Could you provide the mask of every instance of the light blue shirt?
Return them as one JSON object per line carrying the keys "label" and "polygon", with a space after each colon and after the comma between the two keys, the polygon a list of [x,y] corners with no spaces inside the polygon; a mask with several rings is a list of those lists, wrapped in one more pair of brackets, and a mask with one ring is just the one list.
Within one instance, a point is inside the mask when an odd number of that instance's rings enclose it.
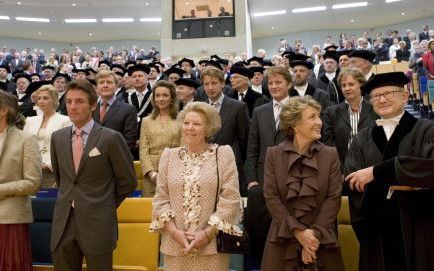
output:
{"label": "light blue shirt", "polygon": [[[94,124],[94,120],[92,119],[81,128],[82,132],[82,136],[83,148],[83,150],[86,145],[87,141],[87,140],[89,136]],[[73,123],[72,128],[72,133],[74,136],[75,132],[75,131],[77,128]],[[75,137],[73,136],[71,140],[73,144]]]}

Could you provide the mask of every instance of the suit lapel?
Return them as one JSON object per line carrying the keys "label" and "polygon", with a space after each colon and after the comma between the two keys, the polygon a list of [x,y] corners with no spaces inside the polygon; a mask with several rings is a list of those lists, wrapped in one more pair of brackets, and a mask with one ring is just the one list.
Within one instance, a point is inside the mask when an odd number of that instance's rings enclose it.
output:
{"label": "suit lapel", "polygon": [[115,100],[112,105],[111,105],[106,113],[106,114],[102,122],[100,123],[104,125],[110,117],[111,117],[118,111],[119,107],[118,101],[116,100]]}
{"label": "suit lapel", "polygon": [[363,123],[367,117],[369,113],[370,107],[365,101],[362,101],[362,107],[359,118],[358,127],[361,127]]}
{"label": "suit lapel", "polygon": [[228,97],[224,97],[220,109],[219,113],[221,120],[221,128],[217,133],[214,138],[214,143],[218,139],[224,126],[228,123],[229,119],[228,118],[230,117],[229,113],[231,109],[231,105],[230,101],[228,101],[229,98]]}
{"label": "suit lapel", "polygon": [[82,169],[86,163],[89,156],[90,151],[94,148],[99,139],[101,127],[98,123],[94,123],[94,124],[90,133],[87,139],[87,141],[83,151],[83,153],[78,170],[76,176],[78,176],[82,170]]}
{"label": "suit lapel", "polygon": [[[349,115],[348,109],[348,105],[346,103],[342,103],[341,105],[337,107],[338,111],[337,113],[339,117],[340,118],[349,126],[351,127]],[[347,112],[344,111],[346,110]]]}

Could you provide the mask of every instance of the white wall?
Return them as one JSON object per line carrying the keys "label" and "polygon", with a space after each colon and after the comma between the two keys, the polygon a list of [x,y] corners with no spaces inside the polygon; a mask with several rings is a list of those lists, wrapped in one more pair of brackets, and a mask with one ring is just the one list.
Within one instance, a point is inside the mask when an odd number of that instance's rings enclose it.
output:
{"label": "white wall", "polygon": [[322,47],[325,41],[326,36],[330,35],[336,44],[339,39],[339,33],[346,33],[348,38],[352,34],[354,34],[358,37],[365,31],[369,32],[371,38],[375,37],[376,33],[381,32],[385,34],[386,30],[390,29],[399,31],[400,35],[405,35],[405,30],[410,29],[417,34],[422,31],[422,25],[429,25],[431,29],[434,29],[434,17],[433,17],[412,21],[371,29],[360,29],[356,30],[352,29],[351,30],[343,28],[341,30],[319,31],[309,31],[297,33],[290,33],[283,35],[275,36],[259,39],[253,39],[253,54],[255,54],[257,50],[262,48],[267,51],[267,57],[271,58],[273,54],[277,54],[277,50],[279,47],[280,39],[284,38],[288,40],[289,44],[293,44],[295,39],[301,39],[305,47],[310,51],[310,50],[314,44],[318,44]]}

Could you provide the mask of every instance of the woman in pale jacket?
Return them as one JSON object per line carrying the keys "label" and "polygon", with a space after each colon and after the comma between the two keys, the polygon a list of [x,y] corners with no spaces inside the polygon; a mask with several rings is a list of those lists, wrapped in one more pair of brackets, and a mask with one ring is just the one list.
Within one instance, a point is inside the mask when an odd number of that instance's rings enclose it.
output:
{"label": "woman in pale jacket", "polygon": [[58,93],[56,89],[51,85],[43,85],[34,92],[32,96],[34,97],[36,104],[43,114],[41,115],[26,118],[26,123],[24,127],[24,131],[37,136],[39,148],[42,158],[42,171],[43,175],[41,187],[43,189],[52,188],[55,184],[55,183],[52,173],[50,153],[50,148],[51,134],[56,130],[73,125],[68,117],[55,112],[59,106]]}
{"label": "woman in pale jacket", "polygon": [[237,227],[241,214],[238,176],[234,154],[230,145],[219,146],[206,143],[221,127],[220,117],[216,109],[207,103],[201,102],[190,102],[179,114],[178,119],[181,125],[181,130],[184,146],[171,149],[165,149],[160,159],[156,193],[153,199],[153,220],[150,228],[154,231],[162,231],[161,251],[164,255],[165,270],[188,271],[202,270],[213,271],[223,271],[229,269],[229,255],[217,252],[216,235],[219,229],[231,235],[241,235],[242,231]]}
{"label": "woman in pale jacket", "polygon": [[5,271],[32,271],[32,255],[31,250],[28,224],[32,222],[33,220],[30,196],[38,191],[41,180],[41,158],[38,147],[36,137],[17,128],[18,127],[22,128],[25,119],[19,113],[17,98],[0,90],[0,270]]}

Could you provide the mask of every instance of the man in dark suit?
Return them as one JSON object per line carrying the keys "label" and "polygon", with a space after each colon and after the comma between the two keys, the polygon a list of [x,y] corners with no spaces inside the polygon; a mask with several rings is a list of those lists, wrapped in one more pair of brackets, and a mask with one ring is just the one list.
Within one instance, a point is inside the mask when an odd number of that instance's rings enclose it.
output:
{"label": "man in dark suit", "polygon": [[263,184],[265,156],[268,147],[276,145],[285,140],[285,136],[280,130],[278,126],[280,110],[285,103],[289,98],[289,90],[291,83],[291,76],[287,68],[278,66],[268,68],[267,76],[270,95],[272,96],[272,102],[260,106],[254,109],[249,133],[249,137],[245,167],[248,192],[248,202],[245,217],[245,225],[250,237],[251,245],[251,252],[247,260],[247,270],[260,269],[263,251],[271,219],[265,205],[265,200],[263,196]]}
{"label": "man in dark suit", "polygon": [[20,58],[21,57],[19,52],[15,52],[13,59],[10,60],[9,65],[11,72],[22,69],[21,68],[22,62]]}
{"label": "man in dark suit", "polygon": [[341,89],[337,81],[339,74],[340,70],[338,67],[338,56],[336,51],[327,51],[323,56],[324,61],[323,61],[322,65],[324,68],[324,72],[318,76],[318,87],[324,90],[329,94],[330,98],[330,105],[338,104],[345,100]]}
{"label": "man in dark suit", "polygon": [[98,73],[96,77],[96,85],[97,83],[96,91],[100,98],[100,100],[97,104],[96,109],[93,114],[93,117],[96,122],[103,126],[117,131],[122,134],[130,149],[134,149],[136,145],[137,133],[137,112],[133,106],[126,103],[119,99],[117,99],[115,95],[117,83],[116,75],[112,71],[103,70]]}
{"label": "man in dark suit", "polygon": [[321,104],[322,112],[329,106],[330,102],[330,96],[326,91],[316,87],[308,82],[309,76],[313,67],[313,63],[309,61],[299,60],[294,60],[290,62],[290,65],[293,69],[293,73],[292,77],[293,85],[290,89],[289,95],[292,97],[295,96],[302,96],[309,95],[313,97],[317,101]]}
{"label": "man in dark suit", "polygon": [[36,115],[36,111],[33,108],[33,103],[31,99],[31,93],[27,92],[29,84],[30,86],[31,79],[29,75],[24,73],[20,73],[16,75],[15,74],[14,80],[16,84],[16,90],[14,90],[14,93],[17,97],[20,111],[25,117],[34,116]]}
{"label": "man in dark suit", "polygon": [[250,80],[253,76],[253,72],[249,69],[242,66],[232,66],[231,71],[231,78],[232,92],[228,96],[232,98],[243,102],[247,104],[250,118],[251,118],[254,108],[266,103],[268,100],[266,97],[252,90],[249,84]]}
{"label": "man in dark suit", "polygon": [[[57,73],[52,79],[52,83],[58,92],[59,96],[59,105],[58,112],[63,115],[67,115],[67,111],[65,99],[65,95],[66,86],[69,81],[71,81],[71,79],[67,74]],[[43,80],[46,81],[48,80]]]}
{"label": "man in dark suit", "polygon": [[201,78],[204,89],[208,97],[207,102],[214,106],[219,112],[221,119],[221,128],[214,136],[211,140],[212,143],[216,143],[220,145],[230,145],[234,152],[236,160],[239,177],[240,191],[242,195],[245,190],[243,164],[245,160],[246,154],[249,125],[249,118],[247,105],[245,103],[229,98],[223,94],[224,78],[223,71],[213,67],[207,67],[203,72]]}
{"label": "man in dark suit", "polygon": [[76,271],[81,270],[83,257],[86,258],[87,270],[112,270],[112,254],[117,242],[117,218],[116,209],[122,202],[136,187],[136,179],[132,157],[121,134],[113,130],[105,128],[94,122],[92,118],[92,112],[96,109],[97,96],[91,84],[83,79],[69,82],[66,93],[67,112],[74,126],[58,130],[52,134],[51,149],[51,158],[54,177],[59,189],[53,217],[51,240],[51,248],[55,270]]}
{"label": "man in dark suit", "polygon": [[376,56],[377,55],[373,52],[368,50],[352,50],[348,55],[350,59],[349,62],[349,68],[356,68],[362,71],[362,72],[365,76],[366,81],[372,80],[375,75],[372,72],[372,68],[374,60]]}
{"label": "man in dark suit", "polygon": [[429,31],[429,26],[424,24],[423,29],[421,33],[419,33],[419,42],[421,42],[423,40],[428,40],[428,41],[430,40]]}

